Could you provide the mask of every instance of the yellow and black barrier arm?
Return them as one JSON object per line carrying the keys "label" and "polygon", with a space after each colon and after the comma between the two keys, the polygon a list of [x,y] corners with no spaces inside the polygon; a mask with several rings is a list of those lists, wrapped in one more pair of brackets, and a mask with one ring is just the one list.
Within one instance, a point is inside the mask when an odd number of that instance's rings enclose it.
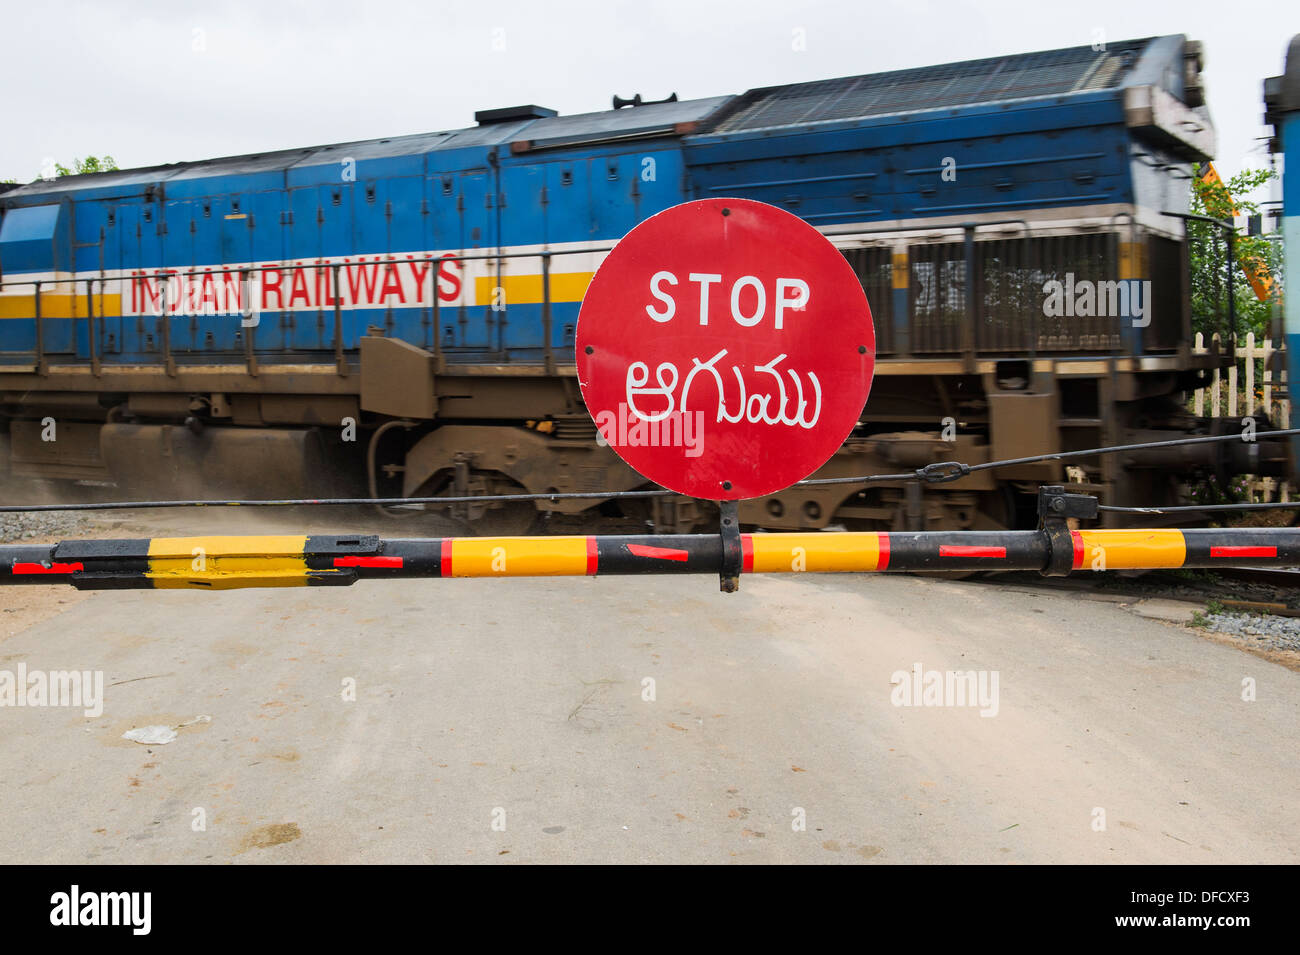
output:
{"label": "yellow and black barrier arm", "polygon": [[[652,574],[720,574],[727,582],[726,533],[722,534],[391,539],[374,536],[272,536],[70,540],[51,545],[11,545],[0,547],[0,584],[69,584],[79,589],[184,588],[211,590],[253,587],[349,585],[358,580],[454,577],[508,577]],[[740,573],[972,571],[1036,571],[1055,576],[1084,571],[1300,564],[1300,528],[1072,529],[1066,519],[1096,516],[1096,500],[1045,487],[1040,495],[1041,528],[1035,531],[775,533],[739,534]]]}

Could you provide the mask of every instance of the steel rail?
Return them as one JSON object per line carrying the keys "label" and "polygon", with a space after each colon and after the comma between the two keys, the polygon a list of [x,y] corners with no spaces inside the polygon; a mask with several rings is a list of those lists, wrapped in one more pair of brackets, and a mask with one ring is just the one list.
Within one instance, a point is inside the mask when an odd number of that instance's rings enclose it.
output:
{"label": "steel rail", "polygon": [[1300,502],[1242,502],[1225,504],[1202,505],[1154,506],[1145,507],[1127,506],[1099,505],[1098,510],[1110,512],[1159,515],[1166,514],[1234,511],[1253,511],[1283,509],[1300,509]]}

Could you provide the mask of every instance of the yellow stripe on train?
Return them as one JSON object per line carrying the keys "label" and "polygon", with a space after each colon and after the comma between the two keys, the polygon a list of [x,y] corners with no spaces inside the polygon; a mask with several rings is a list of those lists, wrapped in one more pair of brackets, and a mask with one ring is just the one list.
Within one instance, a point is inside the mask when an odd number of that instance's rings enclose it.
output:
{"label": "yellow stripe on train", "polygon": [[155,589],[175,589],[179,588],[217,590],[247,587],[287,587],[308,585],[309,571],[304,554],[307,536],[219,536],[151,539],[148,553],[149,569],[145,575],[153,581]]}
{"label": "yellow stripe on train", "polygon": [[[534,304],[544,302],[543,278],[541,274],[520,274],[521,275],[479,276],[474,279],[475,305],[497,305]],[[578,302],[582,300],[594,274],[590,272],[575,272],[571,273],[551,273],[550,278],[551,302]]]}
{"label": "yellow stripe on train", "polygon": [[[55,293],[43,292],[41,296],[41,318],[84,318],[87,314],[87,298],[85,294]],[[32,319],[35,315],[35,294],[6,294],[0,296],[0,319]],[[121,315],[121,294],[96,293],[94,297],[96,317],[108,316],[116,317]]]}

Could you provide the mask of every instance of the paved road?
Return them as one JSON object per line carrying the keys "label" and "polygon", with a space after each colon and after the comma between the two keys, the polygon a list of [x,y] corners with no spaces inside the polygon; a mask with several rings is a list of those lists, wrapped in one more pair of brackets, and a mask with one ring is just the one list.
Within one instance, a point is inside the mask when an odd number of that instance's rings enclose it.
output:
{"label": "paved road", "polygon": [[[739,595],[722,596],[711,579],[456,580],[220,593],[108,592],[93,595],[0,642],[0,669],[103,669],[108,685],[102,717],[67,708],[0,708],[0,862],[983,862],[1297,862],[1300,837],[1294,796],[1300,775],[1300,674],[1111,603],[933,579],[787,576],[745,579]],[[997,713],[987,717],[974,706],[894,706],[891,677],[920,663],[921,670],[997,672]],[[202,716],[166,746],[122,740],[123,731],[149,724],[178,725]],[[1257,700],[1242,701],[1242,679],[1255,679]],[[346,680],[355,680],[355,701],[344,700]]]}

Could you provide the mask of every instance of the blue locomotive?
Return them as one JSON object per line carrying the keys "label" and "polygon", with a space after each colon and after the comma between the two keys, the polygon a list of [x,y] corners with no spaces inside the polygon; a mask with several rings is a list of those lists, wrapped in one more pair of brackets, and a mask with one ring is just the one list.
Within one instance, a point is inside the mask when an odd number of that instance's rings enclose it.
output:
{"label": "blue locomotive", "polygon": [[[642,219],[690,198],[739,195],[795,212],[834,241],[860,276],[876,321],[878,360],[872,395],[855,432],[817,477],[895,471],[945,460],[986,460],[1205,432],[1226,425],[1189,414],[1182,396],[1231,356],[1192,353],[1185,225],[1191,169],[1214,153],[1214,132],[1200,90],[1201,46],[1179,35],[796,84],[689,101],[615,101],[613,110],[565,117],[535,105],[480,111],[467,129],[38,181],[0,194],[0,459],[12,477],[114,485],[153,494],[319,495],[342,489],[415,496],[634,489],[644,482],[598,440],[577,388],[572,351],[578,306],[601,257]],[[742,506],[742,520],[772,528],[989,528],[1022,524],[1036,482],[1064,479],[1059,463],[974,475],[937,488],[821,486],[792,489]],[[1155,453],[1083,461],[1071,479],[1113,504],[1173,502],[1189,470],[1266,473],[1283,465],[1269,452],[1221,444],[1185,449],[1175,461]],[[458,519],[500,533],[585,510],[682,531],[709,517],[699,501],[457,504]]]}

